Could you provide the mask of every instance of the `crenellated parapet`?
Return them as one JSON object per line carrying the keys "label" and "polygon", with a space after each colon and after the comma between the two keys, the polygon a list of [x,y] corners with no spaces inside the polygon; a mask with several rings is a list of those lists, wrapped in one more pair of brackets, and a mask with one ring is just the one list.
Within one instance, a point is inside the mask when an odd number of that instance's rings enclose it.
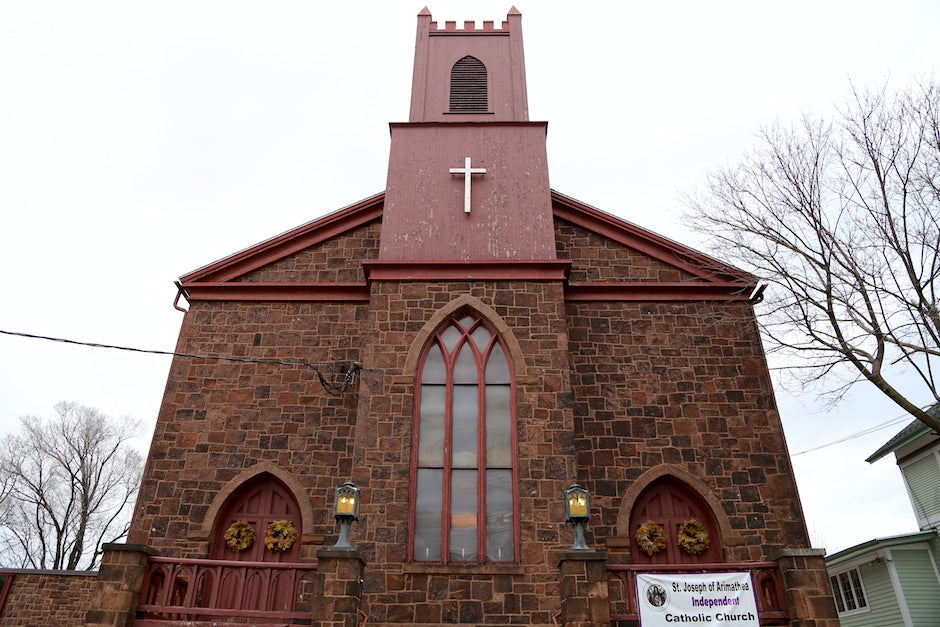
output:
{"label": "crenellated parapet", "polygon": [[434,21],[429,10],[425,8],[418,14],[419,30],[423,27],[430,35],[441,34],[484,35],[506,35],[521,23],[521,13],[513,6],[508,13],[506,18],[497,29],[495,21],[482,21],[482,28],[477,28],[476,21],[464,21],[462,27],[458,28],[458,21],[444,21],[443,28],[439,26],[439,22]]}

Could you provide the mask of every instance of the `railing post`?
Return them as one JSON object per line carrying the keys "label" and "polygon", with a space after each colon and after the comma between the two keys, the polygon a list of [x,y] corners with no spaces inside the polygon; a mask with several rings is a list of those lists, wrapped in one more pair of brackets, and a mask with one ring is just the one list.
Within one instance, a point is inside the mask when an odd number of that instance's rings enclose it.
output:
{"label": "railing post", "polygon": [[338,548],[333,547],[317,550],[318,562],[316,580],[318,593],[314,601],[313,627],[356,627],[361,604],[362,585],[365,563],[357,549]]}
{"label": "railing post", "polygon": [[795,627],[836,627],[840,624],[832,596],[829,580],[824,561],[825,549],[785,549],[771,558],[778,562],[789,611],[790,626]]}
{"label": "railing post", "polygon": [[147,567],[147,559],[157,551],[143,544],[127,544],[107,543],[102,545],[103,554],[98,574],[97,587],[85,619],[85,627],[129,627],[133,622],[141,587]]}
{"label": "railing post", "polygon": [[590,552],[568,551],[562,555],[558,563],[561,577],[560,581],[561,605],[561,624],[567,627],[607,627],[611,625],[606,566],[608,555],[603,551]]}

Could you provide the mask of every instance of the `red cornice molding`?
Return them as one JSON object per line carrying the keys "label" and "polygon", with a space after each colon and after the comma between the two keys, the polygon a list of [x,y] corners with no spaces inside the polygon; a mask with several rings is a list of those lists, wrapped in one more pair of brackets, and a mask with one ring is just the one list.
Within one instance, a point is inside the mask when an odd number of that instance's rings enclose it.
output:
{"label": "red cornice molding", "polygon": [[446,280],[565,280],[570,269],[571,262],[566,260],[517,261],[474,261],[470,262],[450,261],[384,261],[371,260],[362,262],[368,281],[423,281]]}
{"label": "red cornice molding", "polygon": [[228,281],[348,231],[381,218],[385,194],[383,192],[355,204],[308,223],[183,276],[180,281],[184,284],[195,282],[219,282]]}
{"label": "red cornice molding", "polygon": [[[389,123],[389,129],[400,128],[436,127],[453,128],[461,126],[469,126],[474,127],[484,125],[492,127],[497,126],[526,127],[543,127],[547,130],[548,121],[521,121],[503,120],[499,121],[475,120],[463,120],[454,122],[444,121],[408,122],[393,122]],[[465,112],[456,112],[452,115],[470,115]]]}
{"label": "red cornice molding", "polygon": [[343,301],[368,302],[370,297],[368,285],[364,283],[275,283],[253,282],[204,282],[200,283],[182,283],[184,295],[188,301],[297,301],[305,302],[324,301]]}
{"label": "red cornice molding", "polygon": [[580,226],[609,239],[620,243],[707,281],[720,283],[729,282],[757,283],[756,277],[672,240],[658,235],[640,227],[552,190],[551,194],[554,216]]}
{"label": "red cornice molding", "polygon": [[[492,30],[488,31],[482,30],[431,30],[427,34],[432,37],[437,36],[459,35],[468,36],[509,36],[510,32],[507,30]],[[433,24],[437,22],[432,22]]]}
{"label": "red cornice molding", "polygon": [[630,283],[600,283],[567,285],[565,291],[565,301],[733,301],[749,301],[756,284],[733,283],[724,282],[720,283],[688,282],[668,283],[640,282]]}
{"label": "red cornice molding", "polygon": [[[371,299],[368,283],[273,283],[251,282],[204,282],[182,284],[187,301],[220,301],[367,302]],[[440,263],[370,262],[366,271],[370,281],[537,280],[564,280],[567,269],[564,262],[543,262],[539,268],[535,263],[503,264],[470,263],[464,264]],[[746,284],[685,282],[675,283],[636,282],[632,283],[602,283],[565,285],[565,300],[572,301],[749,301],[755,286]]]}
{"label": "red cornice molding", "polygon": [[[370,291],[367,283],[273,283],[251,282],[204,282],[182,284],[187,301],[221,301],[366,302],[370,300]],[[565,262],[502,264],[473,263],[459,264],[448,262],[435,263],[369,262],[369,281],[528,280],[563,280],[567,270]],[[565,285],[565,299],[569,301],[749,301],[755,285],[725,283],[715,284],[690,282],[672,283],[635,282],[631,283],[602,283]]]}

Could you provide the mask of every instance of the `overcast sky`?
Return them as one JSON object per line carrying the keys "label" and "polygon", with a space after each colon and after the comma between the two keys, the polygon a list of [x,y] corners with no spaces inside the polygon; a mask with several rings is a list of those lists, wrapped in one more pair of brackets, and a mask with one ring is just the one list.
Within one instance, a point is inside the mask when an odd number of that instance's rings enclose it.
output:
{"label": "overcast sky", "polygon": [[[146,349],[173,350],[183,314],[172,308],[175,278],[204,265],[384,189],[389,144],[388,122],[407,121],[417,13],[422,2],[200,1],[171,2],[0,0],[0,259],[5,269],[0,295],[0,329]],[[928,0],[736,2],[566,2],[521,0],[531,120],[549,120],[548,150],[552,188],[699,249],[708,243],[682,226],[680,193],[702,187],[706,173],[745,154],[761,125],[795,122],[804,111],[828,115],[844,100],[850,78],[859,86],[908,83],[914,77],[933,75],[940,52],[940,4]],[[49,414],[58,400],[68,400],[143,419],[152,430],[171,358],[73,346],[0,334],[0,430],[13,428],[21,414]],[[813,543],[832,552],[858,542],[917,529],[898,470],[891,459],[870,466],[863,459],[903,426],[903,422],[872,434],[793,457]],[[859,393],[831,412],[809,396],[777,391],[791,452],[800,453],[901,416],[901,412],[876,395]],[[435,20],[503,20],[512,2],[442,0],[428,4]]]}

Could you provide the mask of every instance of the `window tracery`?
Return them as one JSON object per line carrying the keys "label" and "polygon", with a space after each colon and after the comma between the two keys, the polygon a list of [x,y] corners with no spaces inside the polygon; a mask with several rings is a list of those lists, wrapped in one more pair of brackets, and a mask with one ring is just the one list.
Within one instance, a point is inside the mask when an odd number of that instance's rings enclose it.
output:
{"label": "window tracery", "polygon": [[416,393],[415,442],[413,458],[414,495],[412,501],[412,526],[410,554],[414,561],[484,563],[516,560],[516,535],[515,440],[512,366],[502,340],[481,317],[470,311],[461,311],[439,327],[425,349],[418,367]]}

